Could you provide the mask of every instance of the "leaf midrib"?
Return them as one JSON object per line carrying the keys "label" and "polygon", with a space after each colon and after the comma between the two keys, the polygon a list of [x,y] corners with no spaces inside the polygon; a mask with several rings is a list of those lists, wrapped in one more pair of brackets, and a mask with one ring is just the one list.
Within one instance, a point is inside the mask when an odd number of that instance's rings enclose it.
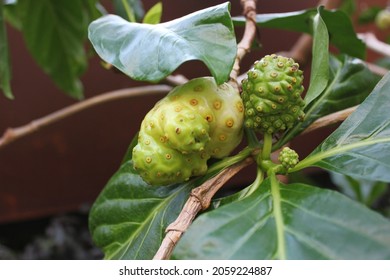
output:
{"label": "leaf midrib", "polygon": [[273,209],[272,211],[275,219],[275,223],[277,238],[277,256],[281,259],[286,259],[286,254],[285,231],[285,227],[283,215],[282,211],[281,202],[280,185],[276,178],[275,174],[270,174],[271,191],[273,204]]}
{"label": "leaf midrib", "polygon": [[[138,235],[144,227],[146,227],[150,228],[151,220],[152,222],[155,217],[155,213],[156,213],[160,212],[163,207],[170,204],[175,197],[182,191],[186,188],[187,184],[179,191],[174,193],[166,198],[160,199],[164,202],[163,203],[157,204],[156,207],[152,208],[149,214],[144,220],[145,222],[133,232],[125,242],[120,244],[122,245],[117,247],[117,249],[108,256],[108,255],[104,258],[109,259],[110,259],[117,254],[124,248],[126,248],[120,256],[119,259],[122,259],[123,257],[126,253],[134,240],[134,237]],[[146,237],[145,236],[139,247],[143,247],[142,246],[143,242]],[[145,235],[146,236],[148,232],[148,230]],[[128,244],[124,246],[123,245],[123,244]],[[139,251],[138,247],[137,253]]]}
{"label": "leaf midrib", "polygon": [[386,137],[382,138],[372,139],[367,139],[352,143],[344,146],[340,145],[322,152],[320,152],[311,156],[309,156],[300,162],[293,168],[289,170],[289,173],[295,172],[304,168],[315,165],[318,162],[326,158],[339,154],[344,153],[348,151],[353,149],[380,143],[390,142],[390,137]]}
{"label": "leaf midrib", "polygon": [[345,220],[330,219],[329,217],[320,215],[319,216],[318,212],[311,211],[304,207],[298,205],[289,201],[282,199],[283,202],[292,206],[312,216],[323,220],[330,224],[332,224],[345,229],[353,232],[358,233],[363,237],[369,239],[374,242],[378,244],[383,246],[388,245],[382,243],[378,240],[372,238],[372,235],[364,233],[359,230],[359,227],[349,227],[347,226],[351,224],[345,223]]}

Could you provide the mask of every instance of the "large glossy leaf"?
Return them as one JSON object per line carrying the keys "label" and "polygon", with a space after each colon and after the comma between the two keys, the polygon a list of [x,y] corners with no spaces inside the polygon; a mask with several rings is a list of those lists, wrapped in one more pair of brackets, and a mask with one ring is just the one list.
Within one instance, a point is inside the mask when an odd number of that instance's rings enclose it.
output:
{"label": "large glossy leaf", "polygon": [[0,88],[4,93],[7,98],[13,98],[10,84],[11,74],[10,58],[9,56],[8,43],[4,18],[3,6],[3,2],[0,0]]}
{"label": "large glossy leaf", "polygon": [[387,74],[378,84],[373,91],[354,113],[343,122],[337,130],[336,130],[306,158],[290,171],[292,172],[313,165],[354,177],[380,181],[390,182],[390,97],[389,93],[390,89],[390,74]]}
{"label": "large glossy leaf", "polygon": [[[355,57],[361,58],[365,58],[365,44],[357,37],[350,19],[344,12],[336,10],[323,10],[321,14],[329,32],[330,38],[330,42],[333,44],[342,52]],[[288,30],[312,34],[311,22],[317,11],[316,9],[310,9],[306,10],[284,13],[262,14],[258,14],[256,17],[256,21],[259,27],[272,28]],[[245,24],[245,17],[233,17],[233,23],[238,26]]]}
{"label": "large glossy leaf", "polygon": [[179,214],[184,203],[187,199],[190,191],[196,183],[192,181],[185,184],[159,187],[152,187],[146,184],[134,170],[130,160],[122,164],[121,168],[114,175],[107,184],[92,207],[89,218],[89,224],[93,239],[96,245],[104,251],[106,259],[151,259],[157,251],[165,234],[165,229],[169,223],[173,222]]}
{"label": "large glossy leaf", "polygon": [[333,183],[337,186],[340,191],[355,200],[366,205],[366,206],[371,207],[387,192],[388,188],[388,184],[384,182],[373,181],[364,179],[358,179],[348,176],[334,172],[330,172],[330,177]]}
{"label": "large glossy leaf", "polygon": [[37,62],[59,87],[73,97],[81,99],[83,90],[79,77],[84,71],[87,65],[87,59],[84,48],[84,43],[86,38],[89,12],[85,11],[83,1],[75,0],[62,1],[52,0],[43,0],[39,1],[27,0],[20,0],[17,5],[19,6],[21,18],[23,35],[27,46],[30,52]]}
{"label": "large glossy leaf", "polygon": [[275,148],[283,146],[286,143],[301,132],[317,119],[321,117],[359,104],[364,101],[380,79],[377,75],[373,74],[367,67],[365,63],[359,59],[347,56],[342,56],[338,58],[330,56],[329,80],[326,88],[319,97],[314,100],[309,106],[305,108],[305,117],[304,121],[299,123],[282,137],[275,147]]}
{"label": "large glossy leaf", "polygon": [[322,18],[323,9],[318,9],[317,14],[313,18],[313,35],[312,60],[310,82],[308,90],[306,94],[305,99],[306,106],[308,105],[321,94],[326,87],[328,82],[329,76],[329,42],[328,31],[326,26]]}
{"label": "large glossy leaf", "polygon": [[190,60],[200,60],[205,63],[218,83],[223,83],[228,79],[236,53],[236,44],[234,32],[229,12],[229,3],[216,6],[202,10],[172,21],[156,25],[131,23],[115,15],[109,15],[92,22],[89,28],[89,37],[97,52],[102,59],[113,65],[134,79],[156,82],[162,79],[171,73],[181,64]]}
{"label": "large glossy leaf", "polygon": [[271,187],[270,181],[266,180],[252,195],[204,214],[195,220],[178,245],[174,252],[174,258],[179,259],[327,259],[390,259],[390,222],[380,215],[336,192],[300,184],[283,185]]}

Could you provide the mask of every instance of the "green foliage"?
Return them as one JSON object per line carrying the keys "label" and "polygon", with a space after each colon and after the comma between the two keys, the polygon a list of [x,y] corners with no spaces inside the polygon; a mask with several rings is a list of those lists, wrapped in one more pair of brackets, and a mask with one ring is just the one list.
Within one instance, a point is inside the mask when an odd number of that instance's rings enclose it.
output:
{"label": "green foliage", "polygon": [[310,80],[310,84],[307,92],[305,98],[306,106],[307,106],[322,93],[326,86],[328,82],[329,76],[329,45],[328,30],[326,25],[322,17],[323,9],[319,9],[317,14],[313,17],[313,56],[311,68],[313,72],[311,73]]}
{"label": "green foliage", "polygon": [[[198,132],[205,128],[205,115],[189,125],[182,124],[190,115],[181,103],[167,102],[171,94],[156,105],[152,115],[146,117],[138,138],[133,141],[119,170],[108,183],[93,206],[90,217],[90,227],[95,243],[104,250],[107,259],[151,259],[161,244],[167,226],[178,216],[191,190],[227,168],[251,155],[257,164],[257,178],[248,186],[242,186],[231,195],[213,200],[209,210],[197,217],[175,249],[173,257],[180,259],[390,259],[390,221],[365,206],[382,196],[388,186],[384,183],[365,188],[359,178],[390,183],[390,95],[390,73],[381,80],[369,70],[363,61],[365,46],[357,37],[347,15],[340,11],[330,11],[321,8],[289,13],[257,15],[256,19],[260,28],[279,28],[308,33],[313,36],[313,42],[310,84],[305,98],[304,121],[292,124],[284,133],[279,132],[276,143],[269,131],[261,130],[261,141],[252,129],[246,131],[249,146],[236,155],[227,158],[225,153],[212,165],[207,159],[202,163],[208,171],[184,183],[161,186],[167,182],[157,182],[157,186],[150,187],[139,174],[134,148],[152,139],[156,143],[168,135],[172,145],[186,147],[178,153],[185,158],[195,150],[208,150]],[[219,85],[226,81],[232,68],[236,46],[228,4],[224,3],[169,22],[156,25],[133,23],[112,15],[102,17],[91,24],[89,30],[90,39],[101,57],[134,79],[155,82],[167,76],[184,62],[194,59],[203,60]],[[271,153],[285,145],[320,117],[359,104],[359,108],[309,155],[298,163],[298,154],[286,148],[279,155],[280,164],[272,160]],[[287,185],[280,183],[276,175],[300,171],[312,165],[351,176],[339,181],[342,191],[362,203],[356,202],[337,192],[298,183]],[[248,75],[251,83],[243,82],[243,93],[261,86],[251,70]],[[206,103],[214,96],[193,92],[184,102],[201,99]],[[169,116],[166,124],[174,132],[178,126],[185,133],[177,137],[159,126]],[[269,81],[272,89],[288,80],[288,75],[279,73],[283,80]],[[162,149],[150,151],[149,157],[165,157],[168,151]],[[335,45],[341,52],[337,58],[329,53],[329,44]],[[178,123],[175,112],[178,105],[182,106],[183,114]],[[151,135],[151,123],[158,123],[158,133]],[[252,104],[257,96],[252,92],[245,99]],[[233,22],[238,26],[244,23],[243,17],[236,17]],[[187,169],[184,163],[180,162],[175,167]],[[282,113],[293,108],[286,106]],[[274,96],[267,96],[270,101]]]}
{"label": "green foliage", "polygon": [[100,57],[134,79],[153,82],[157,82],[170,74],[181,64],[190,60],[202,60],[207,66],[219,85],[227,81],[234,62],[236,51],[236,44],[234,32],[229,12],[229,4],[225,3],[208,9],[202,10],[173,21],[155,25],[132,23],[114,15],[107,15],[91,23],[89,27],[89,38]]}
{"label": "green foliage", "polygon": [[144,16],[145,14],[143,4],[141,0],[113,0],[113,2],[115,13],[119,16],[132,22],[140,22]]}
{"label": "green foliage", "polygon": [[374,22],[377,15],[383,8],[378,6],[371,6],[361,12],[358,18],[358,22],[361,24],[366,24],[372,22]]}
{"label": "green foliage", "polygon": [[[326,25],[329,33],[329,41],[333,44],[343,53],[363,59],[365,56],[365,44],[357,37],[352,24],[348,16],[344,12],[337,10],[322,10],[321,15],[322,19]],[[284,13],[262,14],[258,14],[256,17],[256,22],[260,28],[271,28],[288,30],[313,34],[312,23],[313,17],[317,16],[317,9],[309,9],[307,10]],[[234,17],[232,18],[234,25],[241,26],[245,24],[245,17]]]}
{"label": "green foliage", "polygon": [[[86,0],[82,1],[76,0],[63,1],[49,0],[36,1],[28,0],[20,0],[7,8],[7,18],[13,26],[19,29],[23,34],[24,39],[28,49],[40,67],[48,74],[58,87],[72,97],[79,99],[83,98],[83,88],[79,77],[85,72],[87,65],[87,55],[85,49],[85,45],[87,37],[87,27],[90,21],[101,15],[97,5],[97,0]],[[6,40],[1,39],[1,44],[6,45]],[[1,65],[7,60],[2,58]]]}
{"label": "green foliage", "polygon": [[121,168],[116,173],[107,184],[103,191],[99,196],[90,212],[90,230],[95,243],[104,251],[106,259],[151,259],[158,248],[164,235],[165,227],[177,217],[191,189],[197,184],[193,180],[185,184],[166,187],[150,188],[141,178],[133,168],[131,159],[122,164]]}
{"label": "green foliage", "polygon": [[143,20],[143,23],[150,24],[156,24],[160,23],[162,14],[162,4],[163,3],[159,2],[153,6],[146,14]]}
{"label": "green foliage", "polygon": [[[183,183],[151,188],[140,176],[137,171],[133,169],[132,153],[127,153],[118,171],[114,174],[96,200],[90,212],[89,221],[90,230],[94,241],[104,251],[106,259],[152,259],[161,242],[168,224],[175,220],[192,189],[209,179],[228,165],[236,163],[248,156],[248,150],[238,155],[219,162],[211,167],[205,176]],[[127,150],[132,151],[137,142],[135,137]]]}
{"label": "green foliage", "polygon": [[385,194],[388,188],[388,184],[384,182],[373,181],[364,179],[356,179],[349,176],[344,175],[334,172],[330,172],[330,174],[332,181],[340,190],[343,193],[355,200],[366,205],[366,206],[371,207]]}
{"label": "green foliage", "polygon": [[314,165],[343,174],[365,179],[390,182],[390,120],[389,111],[390,97],[388,93],[390,89],[390,73],[380,81],[374,90],[350,117],[341,124],[339,128],[335,131],[308,156],[293,169],[295,171],[310,166]]}
{"label": "green foliage", "polygon": [[345,13],[350,16],[354,15],[353,14],[356,10],[356,5],[355,0],[343,0],[340,6],[339,10],[344,12]]}
{"label": "green foliage", "polygon": [[174,252],[174,258],[181,259],[329,259],[388,259],[390,255],[390,223],[383,217],[376,213],[336,192],[301,184],[282,185],[278,188],[266,180],[253,194],[241,200],[236,201],[200,216],[186,233]]}
{"label": "green foliage", "polygon": [[18,3],[22,24],[22,29],[25,41],[29,50],[38,63],[52,78],[60,88],[67,92],[73,97],[80,99],[82,96],[82,84],[78,78],[85,70],[87,63],[83,43],[85,36],[85,26],[87,23],[81,2],[76,0],[66,1],[62,1],[60,6],[52,0],[42,0],[38,6],[35,1],[29,0],[23,0]]}

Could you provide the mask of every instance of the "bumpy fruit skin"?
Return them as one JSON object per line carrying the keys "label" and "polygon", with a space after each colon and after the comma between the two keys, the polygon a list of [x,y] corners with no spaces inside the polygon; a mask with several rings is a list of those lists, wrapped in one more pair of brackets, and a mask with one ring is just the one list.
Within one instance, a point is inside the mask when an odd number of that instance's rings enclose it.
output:
{"label": "bumpy fruit skin", "polygon": [[284,147],[280,153],[278,159],[279,161],[286,169],[287,170],[296,166],[299,161],[299,157],[297,153],[293,150],[288,147]]}
{"label": "bumpy fruit skin", "polygon": [[133,159],[134,167],[145,181],[153,185],[164,185],[186,181],[191,177],[205,174],[207,170],[207,161],[210,157],[222,158],[230,154],[233,149],[241,142],[243,133],[244,109],[240,95],[228,84],[217,85],[212,77],[203,77],[194,79],[183,85],[175,88],[164,98],[158,102],[150,112],[145,116],[140,129],[138,143],[133,150]]}
{"label": "bumpy fruit skin", "polygon": [[385,10],[382,10],[377,14],[375,18],[375,22],[378,27],[378,28],[383,29],[381,30],[388,29],[390,26],[390,11],[387,9],[383,9]]}
{"label": "bumpy fruit skin", "polygon": [[272,134],[292,127],[298,120],[303,120],[304,116],[303,108],[305,103],[301,97],[304,87],[302,86],[303,78],[303,72],[299,70],[299,66],[293,59],[272,54],[266,56],[259,61],[255,61],[254,68],[248,71],[247,78],[242,81],[242,97],[245,108],[245,126],[259,132]]}

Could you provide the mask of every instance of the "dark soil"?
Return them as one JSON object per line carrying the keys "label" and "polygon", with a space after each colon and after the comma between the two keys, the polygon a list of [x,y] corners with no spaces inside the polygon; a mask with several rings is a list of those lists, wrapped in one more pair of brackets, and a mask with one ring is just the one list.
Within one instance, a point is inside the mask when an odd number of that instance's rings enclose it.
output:
{"label": "dark soil", "polygon": [[84,213],[68,213],[63,215],[35,220],[0,225],[0,260],[20,259],[29,260],[76,260],[99,259],[103,258],[102,252],[93,245],[90,234],[88,230],[88,216]]}

